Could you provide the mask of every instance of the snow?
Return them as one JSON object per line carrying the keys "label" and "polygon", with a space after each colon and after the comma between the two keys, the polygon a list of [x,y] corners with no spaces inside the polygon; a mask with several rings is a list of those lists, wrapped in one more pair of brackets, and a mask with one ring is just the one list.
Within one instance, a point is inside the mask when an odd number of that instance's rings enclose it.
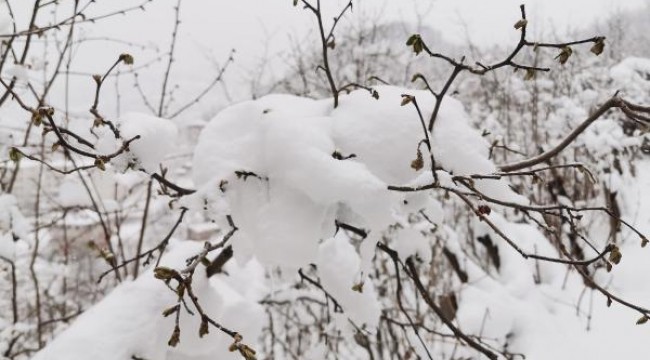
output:
{"label": "snow", "polygon": [[[423,113],[431,113],[435,101],[428,92],[384,86],[377,88],[379,99],[374,99],[365,91],[356,91],[341,98],[340,106],[333,111],[327,102],[285,95],[275,95],[238,104],[224,110],[211,121],[202,133],[194,155],[194,182],[200,189],[195,204],[227,204],[193,207],[219,223],[225,215],[231,215],[239,229],[232,241],[236,260],[243,261],[254,258],[267,268],[281,267],[291,272],[315,262],[323,287],[340,302],[345,315],[337,315],[332,325],[351,335],[346,319],[370,329],[377,325],[380,308],[372,282],[368,280],[376,243],[392,224],[398,223],[402,226],[392,234],[396,251],[403,260],[414,255],[426,263],[432,258],[431,247],[424,233],[428,230],[409,223],[404,216],[423,210],[435,224],[444,224],[445,216],[441,203],[425,192],[400,194],[387,191],[387,185],[423,186],[433,182],[429,163],[418,171],[410,167],[423,136],[421,122],[414,107],[400,105],[403,93],[415,96]],[[449,97],[443,104],[432,135],[435,158],[446,171],[438,172],[444,186],[456,187],[449,173],[456,175],[491,174],[498,170],[488,157],[489,145],[469,123],[468,116],[459,102]],[[506,247],[496,234],[490,233],[500,249],[503,270],[501,278],[490,285],[479,282],[462,293],[463,298],[478,302],[465,307],[474,315],[459,315],[471,330],[482,316],[487,303],[480,301],[488,296],[493,304],[516,303],[512,298],[534,290],[533,274],[536,264],[523,261],[519,254]],[[510,224],[496,213],[492,219],[519,240],[527,241],[519,246],[532,253],[538,251],[549,256],[558,255],[540,233],[531,234],[528,226]],[[475,180],[474,185],[487,195],[508,201],[527,203],[525,199],[513,192],[504,180]],[[333,237],[335,219],[369,230],[369,237],[356,249],[342,232]],[[508,315],[499,323],[490,322],[490,334],[503,338],[516,327],[513,315]],[[544,282],[553,282],[561,274],[543,266]],[[471,279],[484,279],[486,273],[470,264]],[[353,286],[364,283],[362,293],[352,291]],[[509,305],[500,305],[505,313]],[[335,152],[344,159],[334,159]]]}
{"label": "snow", "polygon": [[[140,138],[131,142],[128,152],[123,153],[110,162],[120,172],[124,172],[127,168],[132,167],[137,170],[142,169],[148,173],[152,173],[160,170],[160,165],[167,155],[171,154],[177,145],[178,129],[172,121],[140,113],[127,113],[119,118],[116,122],[122,138],[126,141],[140,135]],[[107,155],[115,152],[122,146],[122,142],[117,140],[108,126],[103,126],[102,135],[97,145],[97,149],[103,154]]]}
{"label": "snow", "polygon": [[[202,189],[197,196],[209,199],[208,203],[224,201],[228,203],[210,214],[214,221],[231,214],[241,231],[234,242],[235,252],[244,259],[253,255],[266,265],[296,268],[315,262],[319,241],[332,237],[334,220],[339,216],[373,232],[381,232],[397,219],[392,214],[415,208],[424,209],[430,206],[435,214],[440,214],[439,207],[427,194],[398,194],[387,190],[388,185],[401,185],[427,175],[429,164],[417,171],[410,167],[416,157],[418,145],[424,136],[420,121],[414,108],[400,105],[403,94],[410,90],[395,87],[383,86],[377,88],[380,98],[376,100],[365,91],[355,91],[341,98],[340,106],[333,110],[328,100],[319,101],[287,95],[273,95],[231,106],[217,115],[202,132],[194,154],[194,182]],[[443,167],[458,174],[492,173],[496,168],[487,157],[488,145],[469,124],[461,104],[453,99],[446,99],[433,133],[435,155]],[[521,201],[501,180],[479,180],[476,186],[491,196]],[[424,113],[432,111],[434,101],[432,95],[422,91],[411,92],[417,98]],[[236,175],[236,172],[251,172],[255,175]],[[218,194],[218,186],[224,190],[224,194]],[[404,200],[411,205],[407,208],[403,207]],[[333,157],[336,151],[343,160]]]}
{"label": "snow", "polygon": [[[122,358],[127,359],[134,355],[149,357],[163,358],[167,351],[165,335],[159,329],[163,327],[171,329],[174,323],[162,317],[161,313],[164,308],[174,303],[173,294],[159,282],[154,282],[153,277],[147,276],[143,280],[124,284],[116,289],[98,304],[86,312],[76,321],[74,326],[61,334],[42,351],[33,358],[43,360],[56,359],[62,354],[71,359],[80,359],[90,357],[96,359],[109,359]],[[88,341],[94,338],[103,341]]]}
{"label": "snow", "polygon": [[610,71],[610,76],[616,81],[621,84],[643,83],[637,80],[647,80],[647,78],[650,74],[650,60],[644,58],[630,57],[625,59],[615,66],[612,67]]}
{"label": "snow", "polygon": [[[0,13],[0,34],[6,34],[11,32],[11,20],[10,16],[6,13],[2,12],[4,13]],[[2,4],[0,1],[0,6],[2,6]]]}
{"label": "snow", "polygon": [[27,237],[29,225],[21,213],[18,207],[16,198],[9,194],[0,193],[0,217],[0,257],[14,262],[16,251],[16,241]]}
{"label": "snow", "polygon": [[283,266],[295,269],[315,261],[318,248],[318,240],[333,232],[334,220],[333,213],[329,211],[327,207],[320,206],[305,195],[281,184],[275,185],[268,188],[266,184],[255,179],[251,179],[242,184],[236,184],[227,195],[233,217],[240,231],[234,239],[233,248],[238,256],[250,256],[255,255],[263,264],[271,266]]}
{"label": "snow", "polygon": [[10,67],[6,70],[6,75],[10,78],[16,77],[16,81],[17,80],[21,82],[25,82],[29,81],[29,73],[30,69],[27,66],[23,65],[17,64]]}
{"label": "snow", "polygon": [[[194,288],[206,312],[229,328],[236,329],[255,348],[268,314],[258,302],[270,295],[289,300],[300,290],[288,288],[298,269],[314,269],[320,283],[342,306],[343,313],[333,313],[331,322],[319,331],[339,334],[353,344],[356,325],[373,335],[386,304],[380,299],[372,269],[377,241],[387,241],[404,260],[412,256],[426,264],[437,262],[440,245],[455,255],[469,279],[466,283],[454,278],[439,287],[458,296],[459,308],[454,320],[465,333],[485,336],[492,345],[508,344],[508,351],[525,353],[527,359],[636,358],[644,351],[649,328],[633,325],[639,315],[617,305],[607,308],[603,297],[587,288],[578,275],[561,265],[523,258],[483,221],[473,217],[462,224],[451,201],[436,198],[428,192],[399,193],[387,190],[389,185],[423,186],[434,183],[425,146],[420,145],[424,162],[422,170],[410,167],[424,136],[422,126],[413,105],[401,106],[402,94],[414,95],[424,115],[431,113],[435,101],[429,92],[380,85],[376,100],[363,89],[341,97],[340,107],[332,110],[331,99],[317,100],[288,95],[272,95],[228,107],[211,120],[201,134],[193,156],[193,181],[199,191],[178,201],[208,226],[228,231],[226,216],[231,216],[238,229],[230,241],[235,253],[222,275],[209,279],[196,272]],[[162,310],[176,303],[176,296],[148,270],[135,280],[122,283],[37,354],[34,360],[77,359],[114,360],[136,356],[147,359],[192,360],[239,358],[226,350],[232,340],[212,328],[207,338],[199,339],[197,316],[181,315],[181,343],[175,348],[167,346],[174,319],[161,317]],[[435,160],[444,170],[436,172],[442,186],[465,190],[452,176],[497,173],[497,166],[488,158],[489,143],[473,126],[461,102],[446,97],[431,136]],[[125,140],[140,135],[128,152],[111,163],[121,172],[130,167],[155,172],[174,148],[177,129],[171,121],[132,112],[116,121]],[[649,306],[650,284],[638,275],[650,272],[648,257],[628,230],[622,231],[623,262],[610,273],[598,268],[594,277],[602,285],[634,303]],[[650,161],[637,161],[634,181],[613,174],[606,183],[619,193],[624,217],[633,216],[641,231],[650,231],[649,205],[644,203],[650,185]],[[487,218],[525,252],[559,258],[555,245],[533,225],[501,209],[494,209]],[[638,139],[629,139],[612,119],[602,118],[578,141],[597,156],[608,156],[613,150],[640,144]],[[566,97],[552,100],[556,109],[547,119],[551,139],[561,136],[570,125],[588,113],[579,102],[592,102],[597,96],[592,91],[574,99]],[[10,233],[25,234],[13,196],[0,195],[0,220],[0,255],[12,260],[16,251]],[[501,200],[528,204],[528,200],[513,191],[506,180],[474,180],[478,191]],[[187,259],[201,251],[201,244],[174,239],[161,265],[181,269]],[[614,81],[640,83],[639,71],[650,68],[644,60],[626,60],[610,72]],[[59,199],[66,206],[88,205],[72,180],[59,187]],[[478,236],[489,236],[500,259],[498,270],[484,247],[468,248]],[[121,146],[105,127],[97,150],[109,153]],[[313,333],[312,346],[303,358],[323,359],[328,350]],[[337,220],[362,228],[369,234],[363,241],[334,226]],[[427,341],[436,356],[448,353],[457,345]],[[126,172],[116,181],[130,187],[140,179]],[[418,339],[410,329],[405,334],[421,356],[425,356]],[[476,356],[475,352],[463,347],[453,350],[458,359]],[[528,102],[529,94],[521,83],[516,83],[516,97]],[[601,232],[591,240],[600,248],[608,239]],[[404,301],[411,306],[419,299],[405,290]],[[360,358],[352,351],[343,349],[340,358]],[[593,216],[593,230],[601,230],[600,217]],[[559,204],[574,205],[568,197],[559,196]],[[83,216],[71,218],[71,224],[82,224]],[[431,222],[419,218],[424,213]]]}
{"label": "snow", "polygon": [[[92,358],[98,360],[130,359],[134,356],[148,359],[173,360],[177,359],[190,360],[202,360],[211,358],[228,359],[239,359],[239,354],[228,352],[228,346],[233,340],[213,327],[204,338],[199,338],[198,333],[200,319],[197,315],[192,316],[182,310],[180,323],[181,331],[180,342],[177,347],[168,347],[167,342],[174,326],[174,316],[163,317],[162,311],[176,304],[177,296],[160,280],[154,278],[151,269],[135,280],[124,282],[98,303],[79,317],[72,326],[60,334],[43,349],[34,356],[33,360],[58,360],[63,356],[71,360]],[[242,300],[224,299],[222,295],[226,282],[219,285],[211,285],[206,277],[197,273],[193,281],[193,289],[198,297],[205,312],[225,326],[236,328],[252,345],[259,334],[260,320],[263,314],[258,305],[246,299]],[[170,251],[162,259],[161,266],[180,268],[185,264],[185,260],[201,250],[202,244],[183,241],[172,243]],[[245,273],[239,276],[248,277],[252,270],[242,267]],[[230,270],[237,274],[238,266],[231,264]]]}
{"label": "snow", "polygon": [[92,206],[91,198],[88,195],[84,188],[82,182],[75,178],[69,178],[64,180],[59,187],[58,201],[60,205],[65,207],[82,206]]}
{"label": "snow", "polygon": [[[425,137],[416,110],[411,106],[400,106],[402,99],[401,94],[409,93],[416,96],[423,112],[428,114],[433,105],[432,95],[421,92],[414,93],[406,89],[394,87],[378,87],[379,100],[372,98],[367,91],[356,91],[341,98],[340,106],[331,113],[334,118],[334,135],[343,154],[356,154],[359,161],[363,162],[371,171],[388,184],[402,184],[412,179],[417,174],[410,166],[411,162],[415,159],[418,143]],[[424,169],[430,166],[425,163]],[[421,150],[426,151],[424,145]]]}
{"label": "snow", "polygon": [[[561,359],[580,358],[606,359],[611,358],[638,358],[645,347],[642,339],[650,334],[650,330],[634,324],[639,314],[615,304],[608,308],[603,297],[588,290],[581,306],[576,302],[584,286],[578,278],[570,276],[565,284],[566,268],[553,264],[524,259],[492,234],[501,256],[501,268],[497,275],[489,275],[469,264],[469,281],[459,292],[458,324],[468,333],[483,334],[509,340],[509,351],[525,353],[527,359],[535,360],[553,358]],[[637,278],[630,272],[641,273],[650,271],[646,260],[642,260],[648,255],[638,249],[639,244],[624,247],[625,260],[614,268],[613,274],[618,285],[610,290],[642,306],[647,303],[648,284],[634,281],[626,284],[620,280]],[[509,223],[493,213],[490,218],[525,250],[531,252],[535,247],[539,255],[558,256],[543,235],[527,225]],[[533,280],[538,266],[541,283],[536,285]],[[593,316],[590,320],[586,317],[590,310]],[[589,310],[589,301],[593,301],[593,309]],[[624,337],[613,334],[623,331]]]}
{"label": "snow", "polygon": [[644,103],[645,96],[650,90],[650,59],[634,57],[629,57],[619,63],[611,68],[609,74],[613,81],[616,87],[627,100],[638,103]]}
{"label": "snow", "polygon": [[3,232],[0,236],[0,258],[11,260],[15,259],[15,248],[13,236],[8,232]]}
{"label": "snow", "polygon": [[[323,242],[320,246],[317,263],[318,271],[322,284],[340,304],[349,319],[359,327],[376,328],[379,322],[379,317],[381,313],[381,308],[373,283],[366,280],[364,275],[359,275],[360,258],[354,248],[350,243],[348,238],[341,233],[336,236]],[[364,284],[361,292],[353,291],[352,287],[360,282]]]}
{"label": "snow", "polygon": [[431,259],[431,251],[428,242],[422,232],[412,228],[402,228],[404,229],[399,229],[395,235],[396,239],[396,243],[393,249],[398,252],[400,259],[405,259],[416,255],[427,264]]}
{"label": "snow", "polygon": [[319,101],[287,95],[268,95],[256,101],[247,101],[229,107],[220,112],[202,131],[197,145],[194,151],[194,181],[199,186],[214,178],[225,179],[232,177],[234,171],[271,168],[271,164],[265,166],[264,159],[266,147],[264,136],[268,129],[273,129],[274,122],[287,121],[297,122],[302,117],[318,117],[324,115],[329,105],[324,101]]}

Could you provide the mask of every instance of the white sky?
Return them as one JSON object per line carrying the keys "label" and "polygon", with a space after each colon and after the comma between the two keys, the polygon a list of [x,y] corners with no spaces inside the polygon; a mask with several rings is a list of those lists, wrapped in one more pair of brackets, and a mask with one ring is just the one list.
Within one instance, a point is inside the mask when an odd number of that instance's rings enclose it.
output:
{"label": "white sky", "polygon": [[[186,29],[197,41],[213,48],[228,49],[235,46],[246,52],[254,52],[267,42],[269,35],[274,42],[285,42],[287,32],[302,33],[314,26],[310,13],[292,6],[292,0],[239,0],[235,1],[185,0],[183,5],[186,18],[192,20],[185,23]],[[518,35],[511,27],[519,17],[519,5],[523,0],[355,0],[355,17],[362,13],[380,13],[385,19],[414,21],[416,12],[429,11],[421,22],[443,31],[449,40],[462,42],[466,40],[465,33],[469,33],[472,40],[487,44],[499,42]],[[524,0],[533,32],[556,31],[560,34],[606,17],[611,14],[622,9],[632,9],[642,4],[645,0]],[[346,0],[322,0],[330,18],[336,14],[336,10],[345,4]]]}
{"label": "white sky", "polygon": [[[182,4],[182,25],[180,37],[191,53],[209,52],[223,58],[231,48],[238,48],[240,61],[262,53],[268,44],[271,51],[276,51],[286,45],[289,32],[298,37],[313,28],[314,23],[310,13],[292,5],[292,0],[184,0]],[[522,0],[357,0],[354,17],[364,13],[380,13],[385,19],[413,21],[416,17],[415,12],[430,10],[422,22],[442,31],[451,40],[465,42],[467,33],[477,43],[491,44],[518,37],[512,26],[519,17],[519,5]],[[620,9],[629,9],[643,4],[644,0],[524,0],[533,33],[555,31],[560,34],[568,30],[602,19]],[[112,33],[119,37],[129,37],[138,42],[152,41],[164,44],[168,41],[172,17],[171,7],[177,0],[155,0],[147,13],[113,21],[95,30],[98,33]],[[343,4],[345,0],[321,0],[329,14],[328,19],[336,14],[336,10]],[[120,3],[131,4],[137,0],[102,0],[113,8],[117,7]]]}
{"label": "white sky", "polygon": [[[224,60],[232,47],[237,49],[235,70],[238,77],[256,76],[249,71],[253,64],[258,63],[265,53],[275,54],[289,43],[289,36],[305,40],[315,25],[312,14],[292,5],[292,0],[183,0],[181,14],[182,21],[179,37],[178,57],[172,80],[182,88],[196,91],[208,83],[215,72],[213,60]],[[387,20],[415,21],[419,11],[421,23],[442,30],[448,40],[465,43],[468,36],[475,43],[488,45],[515,41],[518,35],[512,25],[520,18],[519,9],[520,0],[356,0],[354,14],[347,21],[357,21],[365,15],[378,16]],[[531,31],[536,38],[543,34],[560,36],[568,30],[574,30],[585,24],[600,20],[621,9],[634,9],[646,0],[529,0],[525,2]],[[90,35],[117,38],[141,44],[155,44],[166,51],[173,23],[173,7],[177,0],[155,0],[147,6],[147,11],[108,19],[86,28]],[[131,52],[140,64],[152,57],[151,53],[143,53],[137,48],[114,43],[99,42],[82,46],[78,51],[75,70],[97,73],[102,73],[120,52]],[[94,13],[99,13],[139,4],[142,0],[98,0]],[[341,0],[321,0],[326,10],[330,20],[347,1]],[[143,73],[143,84],[151,86],[151,92],[158,87],[160,75],[151,71],[152,75]],[[26,20],[32,1],[13,1],[14,8]]]}

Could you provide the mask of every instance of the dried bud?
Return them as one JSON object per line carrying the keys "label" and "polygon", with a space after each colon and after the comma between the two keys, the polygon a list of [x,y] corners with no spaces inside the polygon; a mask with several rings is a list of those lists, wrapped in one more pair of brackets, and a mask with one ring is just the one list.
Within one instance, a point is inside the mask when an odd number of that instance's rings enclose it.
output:
{"label": "dried bud", "polygon": [[34,125],[38,127],[39,126],[41,125],[42,121],[42,116],[39,112],[35,111],[32,114],[31,120]]}
{"label": "dried bud", "polygon": [[169,340],[168,343],[169,346],[173,347],[177,346],[180,341],[180,330],[179,326],[175,326],[175,327]]}
{"label": "dried bud", "polygon": [[47,107],[43,106],[45,107],[41,107],[38,109],[38,113],[42,116],[46,116],[50,117],[54,115],[54,108],[52,107]]}
{"label": "dried bud", "polygon": [[354,284],[351,289],[356,292],[361,293],[363,293],[363,290],[364,282],[361,282]]}
{"label": "dried bud", "polygon": [[98,74],[93,74],[95,75],[92,75],[93,80],[98,84],[100,84],[102,81],[102,76]]}
{"label": "dried bud", "polygon": [[404,106],[410,103],[414,100],[414,97],[411,95],[402,95],[401,107],[402,106]]}
{"label": "dried bud", "polygon": [[51,147],[51,151],[54,152],[56,152],[60,146],[61,145],[60,142],[56,141],[58,142],[53,143]]}
{"label": "dried bud", "polygon": [[357,331],[354,335],[354,339],[357,344],[365,348],[368,348],[370,344],[368,340],[368,337],[364,335],[361,331]]}
{"label": "dried bud", "polygon": [[518,30],[524,28],[526,26],[527,26],[528,21],[525,19],[521,19],[515,23],[514,28]]}
{"label": "dried bud", "polygon": [[607,299],[607,307],[611,307],[612,303],[612,301],[611,297],[608,296]]}
{"label": "dried bud", "polygon": [[335,40],[334,39],[330,40],[327,44],[327,47],[331,49],[335,49],[336,43],[335,45]]}
{"label": "dried bud", "polygon": [[412,34],[408,39],[406,43],[407,46],[411,46],[416,55],[418,55],[422,52],[424,48],[424,44],[420,35],[418,34]]}
{"label": "dried bud", "polygon": [[482,205],[478,206],[478,214],[481,215],[490,215],[491,211],[491,208],[487,205]]}
{"label": "dried bud", "polygon": [[133,56],[127,53],[124,53],[120,55],[119,60],[123,62],[128,65],[133,65],[134,61],[134,60]]}
{"label": "dried bud", "polygon": [[379,93],[375,90],[374,89],[371,91],[371,95],[374,99],[378,100],[379,98]]}
{"label": "dried bud", "polygon": [[256,360],[256,353],[253,349],[248,346],[244,344],[238,345],[238,349],[241,355],[247,360]]}
{"label": "dried bud", "polygon": [[648,245],[649,241],[645,236],[642,236],[641,241],[641,247],[646,247]]}
{"label": "dried bud", "polygon": [[622,258],[622,254],[617,246],[613,245],[612,248],[612,250],[610,252],[609,259],[611,262],[615,264],[619,264]]}
{"label": "dried bud", "polygon": [[297,6],[299,1],[300,0],[293,0],[293,6]]}
{"label": "dried bud", "polygon": [[103,258],[109,265],[114,266],[115,266],[116,263],[115,256],[113,253],[106,249],[101,249],[99,253],[101,258]]}
{"label": "dried bud", "polygon": [[169,280],[176,276],[177,272],[176,271],[172,269],[167,267],[159,266],[154,269],[154,277],[158,279],[165,280]]}
{"label": "dried bud", "polygon": [[415,82],[416,80],[421,79],[426,82],[425,76],[420,73],[415,73],[411,79],[411,82]]}
{"label": "dried bud", "polygon": [[97,158],[94,163],[95,166],[102,171],[105,171],[106,169],[104,160],[100,158]]}
{"label": "dried bud", "polygon": [[525,81],[529,81],[534,79],[536,75],[536,71],[532,69],[526,69],[526,74],[524,75],[524,79]]}
{"label": "dried bud", "polygon": [[22,156],[22,154],[17,148],[13,147],[9,149],[9,159],[15,163],[17,163],[21,160]]}
{"label": "dried bud", "polygon": [[207,335],[209,332],[209,324],[206,317],[203,317],[200,325],[199,332],[199,336],[202,337],[205,335]]}
{"label": "dried bud", "polygon": [[180,307],[178,304],[166,309],[162,312],[163,317],[167,317],[177,312],[180,308]]}
{"label": "dried bud", "polygon": [[636,321],[637,326],[638,325],[641,325],[647,323],[650,318],[647,317],[649,316],[644,315]]}
{"label": "dried bud", "polygon": [[227,188],[228,182],[227,180],[221,180],[219,184],[219,190],[223,193],[225,193]]}
{"label": "dried bud", "polygon": [[424,163],[422,154],[420,150],[418,148],[416,159],[412,161],[410,165],[415,171],[419,171],[420,170],[424,167]]}
{"label": "dried bud", "polygon": [[563,65],[567,62],[571,55],[572,55],[573,51],[569,46],[564,46],[566,47],[563,47],[560,53],[555,59],[556,59]]}
{"label": "dried bud", "polygon": [[604,51],[605,44],[604,42],[605,38],[604,37],[600,37],[594,44],[590,50],[592,53],[598,56],[599,55]]}

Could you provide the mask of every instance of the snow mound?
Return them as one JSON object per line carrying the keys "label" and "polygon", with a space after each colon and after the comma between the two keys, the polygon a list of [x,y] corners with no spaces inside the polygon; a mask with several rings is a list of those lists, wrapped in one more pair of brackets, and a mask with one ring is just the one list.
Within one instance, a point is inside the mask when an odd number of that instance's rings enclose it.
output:
{"label": "snow mound", "polygon": [[650,89],[650,59],[633,57],[628,57],[615,66],[610,69],[610,76],[614,82],[615,88],[621,91],[627,100],[643,104]]}
{"label": "snow mound", "polygon": [[[415,96],[424,116],[433,112],[435,100],[429,92],[386,86],[377,88],[379,99],[372,98],[367,91],[355,91],[341,98],[339,107],[332,109],[330,100],[314,100],[288,95],[270,95],[257,100],[239,103],[222,111],[202,131],[194,154],[193,179],[199,190],[194,196],[182,200],[184,205],[199,211],[218,224],[225,225],[229,214],[239,229],[231,241],[236,259],[241,262],[255,257],[263,266],[284,268],[289,272],[316,263],[323,286],[339,299],[347,317],[359,325],[376,326],[380,312],[372,284],[360,294],[351,289],[365,280],[369,273],[376,243],[396,222],[405,227],[396,238],[396,246],[402,256],[418,255],[421,259],[430,259],[431,253],[427,238],[408,224],[408,215],[423,211],[434,221],[442,223],[444,215],[440,203],[427,192],[402,193],[388,190],[389,185],[427,185],[433,182],[427,148],[422,142],[425,136],[421,121],[413,105],[401,106],[403,93]],[[489,145],[471,125],[462,105],[451,97],[443,103],[431,137],[438,166],[455,175],[490,174],[498,170],[488,157]],[[476,180],[475,186],[490,196],[512,201],[521,201],[502,180]],[[335,228],[337,220],[365,229],[371,236],[356,247]],[[420,149],[424,167],[416,169],[411,166]]]}
{"label": "snow mound", "polygon": [[[122,172],[129,168],[142,169],[149,173],[157,171],[161,162],[173,151],[176,145],[178,134],[178,129],[172,121],[140,113],[127,113],[118,119],[116,123],[122,137],[126,142],[137,136],[141,137],[131,143],[128,151],[123,153],[110,162],[118,171]],[[111,130],[107,127],[103,127],[101,136],[97,144],[97,150],[103,154],[110,154],[116,152],[122,145],[121,141],[116,140]]]}
{"label": "snow mound", "polygon": [[[161,281],[154,278],[151,269],[133,281],[122,283],[101,301],[83,314],[69,327],[32,358],[36,360],[83,359],[106,360],[142,358],[163,360],[167,359],[200,360],[212,358],[227,359],[238,359],[240,355],[227,351],[232,339],[214,328],[201,339],[198,335],[200,317],[181,310],[180,326],[181,330],[180,343],[175,347],[168,346],[167,342],[174,327],[174,316],[163,317],[162,311],[176,304],[177,296]],[[203,310],[211,317],[225,326],[235,328],[243,335],[247,342],[253,344],[259,335],[260,321],[265,316],[258,304],[247,299],[225,301],[220,294],[236,292],[224,283],[214,285],[202,274],[197,273],[193,280],[193,288],[201,303]],[[182,268],[188,258],[201,251],[202,246],[195,242],[172,242],[170,250],[162,260],[161,265],[174,268]],[[229,265],[235,275],[241,270]]]}
{"label": "snow mound", "polygon": [[[340,106],[332,110],[330,100],[319,101],[288,95],[273,95],[231,106],[216,116],[202,132],[194,154],[194,182],[200,189],[197,202],[215,222],[222,223],[226,215],[231,215],[240,229],[234,241],[235,254],[242,259],[255,255],[263,264],[296,268],[315,262],[318,255],[318,242],[334,235],[334,220],[354,221],[354,225],[379,233],[395,221],[395,213],[405,212],[404,202],[419,205],[414,211],[436,206],[428,193],[402,194],[386,190],[388,185],[404,185],[431,171],[423,155],[424,167],[415,170],[411,165],[419,150],[426,155],[422,125],[414,106],[401,106],[402,94],[415,95],[424,115],[432,112],[436,100],[427,92],[386,86],[377,88],[379,99],[374,99],[365,91],[355,91],[341,98]],[[443,104],[432,135],[437,161],[447,170],[456,174],[482,174],[496,172],[496,167],[488,158],[488,144],[470,125],[462,105],[450,97]],[[498,180],[475,181],[478,188],[491,196],[510,199],[516,198],[505,182]]]}

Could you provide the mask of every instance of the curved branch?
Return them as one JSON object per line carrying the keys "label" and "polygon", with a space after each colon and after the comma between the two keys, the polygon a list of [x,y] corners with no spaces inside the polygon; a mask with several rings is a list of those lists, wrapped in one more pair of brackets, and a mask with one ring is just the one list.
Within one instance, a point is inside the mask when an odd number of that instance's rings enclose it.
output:
{"label": "curved branch", "polygon": [[618,97],[614,96],[608,100],[602,105],[591,115],[585,120],[566,137],[557,145],[553,148],[541,154],[531,158],[517,162],[500,166],[499,169],[503,172],[509,172],[521,170],[547,161],[554,157],[568,146],[583,132],[594,122],[612,108],[620,107],[622,103]]}

